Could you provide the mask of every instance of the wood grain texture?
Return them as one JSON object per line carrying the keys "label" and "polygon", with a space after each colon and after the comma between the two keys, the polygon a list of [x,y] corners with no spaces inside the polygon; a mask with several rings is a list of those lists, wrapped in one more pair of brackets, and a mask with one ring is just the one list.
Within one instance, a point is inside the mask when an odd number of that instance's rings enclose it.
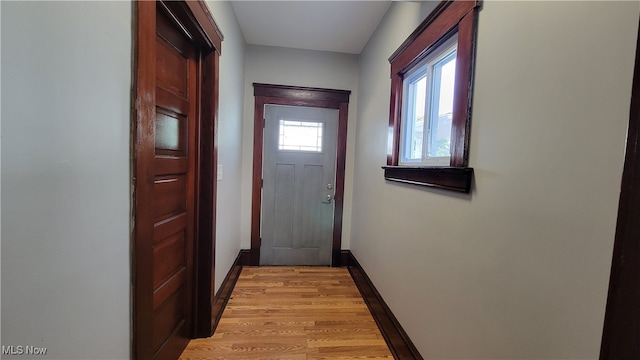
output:
{"label": "wood grain texture", "polygon": [[465,193],[470,193],[473,174],[473,168],[463,167],[432,167],[398,166],[383,166],[385,179],[391,181],[442,189]]}
{"label": "wood grain texture", "polygon": [[224,38],[223,34],[217,25],[205,2],[201,0],[196,1],[162,1],[162,6],[175,15],[180,21],[184,30],[198,47],[202,49],[207,49],[207,55],[209,51],[214,51],[221,56],[221,44]]}
{"label": "wood grain texture", "polygon": [[199,25],[197,29],[200,33],[202,38],[206,38],[210,42],[209,46],[214,48],[218,53],[218,55],[221,55],[221,44],[224,39],[222,32],[218,26],[209,10],[209,8],[204,1],[185,1],[184,3],[190,10]]}
{"label": "wood grain texture", "polygon": [[258,96],[278,98],[283,98],[292,100],[309,101],[323,101],[337,103],[349,103],[350,91],[344,90],[303,87],[296,86],[278,85],[254,83],[254,96]]}
{"label": "wood grain texture", "polygon": [[215,235],[215,189],[217,145],[218,61],[222,37],[203,0],[187,2],[183,1],[134,2],[134,74],[132,122],[132,145],[135,156],[132,160],[133,211],[132,278],[132,317],[133,323],[132,358],[144,359],[159,358],[176,358],[196,329],[189,325],[196,319],[198,327],[206,330],[211,328],[211,320],[202,314],[210,313],[213,300],[213,286]]}
{"label": "wood grain texture", "polygon": [[201,112],[199,126],[200,141],[198,149],[198,179],[199,201],[197,211],[197,234],[195,262],[197,271],[196,280],[195,333],[196,337],[207,337],[213,333],[212,306],[214,299],[216,224],[217,175],[218,153],[219,65],[220,60],[218,51],[212,51],[202,55],[200,71],[202,77],[200,102],[201,106]]}
{"label": "wood grain texture", "polygon": [[152,259],[153,255],[152,246],[154,232],[153,223],[154,209],[146,205],[153,201],[154,144],[155,146],[154,129],[151,119],[155,119],[155,77],[156,9],[155,2],[134,2],[135,27],[134,60],[134,105],[132,121],[132,141],[135,156],[132,160],[133,212],[132,217],[134,242],[132,247],[133,267],[132,275],[133,289],[133,319],[132,358],[147,359],[152,357],[152,321],[153,310]]}
{"label": "wood grain texture", "polygon": [[263,152],[264,114],[265,99],[261,96],[256,96],[254,107],[254,131],[252,179],[252,197],[251,220],[251,265],[259,265],[261,240],[260,234],[262,190],[262,174]]}
{"label": "wood grain texture", "polygon": [[394,359],[348,271],[344,268],[306,267],[245,267],[242,271],[214,335],[210,338],[193,340],[181,356],[182,360],[213,359]]}
{"label": "wood grain texture", "polygon": [[397,166],[399,163],[401,129],[402,104],[403,84],[403,77],[399,74],[393,74],[391,78],[391,95],[390,99],[389,122],[390,135],[392,136],[392,148],[388,149],[387,158],[387,166]]}
{"label": "wood grain texture", "polygon": [[[156,13],[156,94],[160,88],[166,91],[166,97],[156,97],[155,138],[155,164],[166,163],[181,163],[187,165],[178,172],[166,172],[171,166],[154,167],[153,203],[146,204],[154,209],[153,279],[153,298],[154,310],[152,319],[153,359],[169,359],[177,357],[188,343],[192,333],[191,328],[193,316],[193,251],[195,235],[196,188],[196,156],[198,107],[197,102],[197,87],[198,51],[182,31],[181,27],[172,21],[172,15],[168,14],[157,4]],[[175,113],[169,110],[170,106],[181,102],[186,104],[185,112]],[[169,126],[163,131],[158,131],[165,126],[167,118],[175,120],[183,125]],[[155,230],[172,228],[177,231],[173,235],[163,230],[161,234],[155,234]],[[177,151],[167,151],[165,146],[173,142]]]}
{"label": "wood grain texture", "polygon": [[348,103],[340,103],[339,114],[336,167],[336,177],[335,184],[333,234],[332,237],[332,266],[341,266],[340,254],[342,245],[342,237],[344,197],[345,172],[346,168],[347,134],[348,112]]}
{"label": "wood grain texture", "polygon": [[451,160],[450,165],[457,167],[465,167],[468,165],[469,137],[471,118],[471,109],[473,93],[473,76],[474,66],[477,13],[474,11],[469,11],[460,21],[458,25],[458,36],[457,59],[454,91],[453,114],[451,134]]}

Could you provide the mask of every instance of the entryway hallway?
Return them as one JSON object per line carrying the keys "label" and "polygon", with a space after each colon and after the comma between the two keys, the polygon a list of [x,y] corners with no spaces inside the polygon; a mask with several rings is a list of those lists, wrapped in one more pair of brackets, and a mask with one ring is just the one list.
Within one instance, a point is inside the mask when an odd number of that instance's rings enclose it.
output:
{"label": "entryway hallway", "polygon": [[214,334],[211,338],[192,340],[182,355],[181,360],[222,359],[354,359],[394,359],[355,284],[346,268],[312,267],[244,267],[242,271]]}

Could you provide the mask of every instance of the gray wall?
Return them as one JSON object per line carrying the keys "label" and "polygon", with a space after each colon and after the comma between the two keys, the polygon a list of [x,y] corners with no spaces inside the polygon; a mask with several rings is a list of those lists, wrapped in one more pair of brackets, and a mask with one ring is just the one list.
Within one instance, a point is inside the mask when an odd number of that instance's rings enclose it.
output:
{"label": "gray wall", "polygon": [[[130,171],[130,114],[132,7],[131,2],[6,2],[1,3],[2,23],[2,170],[2,313],[3,345],[33,345],[48,348],[47,358],[68,359],[127,359],[130,353]],[[225,37],[220,67],[219,158],[223,173],[218,185],[218,211],[216,257],[216,290],[220,286],[240,248],[240,204],[242,124],[244,85],[244,40],[230,2],[210,2],[209,6]]]}
{"label": "gray wall", "polygon": [[243,142],[242,221],[241,225],[242,231],[241,244],[244,249],[250,249],[251,202],[251,187],[253,156],[253,126],[254,106],[253,83],[262,83],[288,85],[348,90],[352,91],[350,98],[345,181],[345,194],[342,239],[342,248],[349,249],[351,209],[351,194],[353,174],[353,158],[355,142],[355,126],[357,103],[357,94],[358,56],[349,54],[252,45],[246,45],[245,77]]}
{"label": "gray wall", "polygon": [[245,45],[244,38],[235,16],[231,3],[227,1],[208,1],[208,5],[214,17],[224,36],[220,61],[220,80],[218,139],[218,164],[221,165],[222,177],[217,183],[217,212],[216,235],[215,270],[215,289],[219,288],[240,250],[240,209],[242,168],[241,164],[242,146],[242,132],[244,84],[244,61]]}
{"label": "gray wall", "polygon": [[354,179],[351,248],[424,357],[432,359],[592,359],[598,358],[612,252],[627,126],[639,10],[639,2],[485,2],[479,16],[478,43],[469,166],[476,168],[471,196],[385,182],[380,167],[386,160],[388,111],[390,83],[388,57],[419,22],[419,5],[395,2],[360,57],[358,113]]}
{"label": "gray wall", "polygon": [[[381,168],[386,158],[389,88],[389,56],[429,11],[415,3],[394,3],[361,56],[253,46],[245,46],[229,2],[210,2],[211,11],[225,34],[220,79],[220,160],[224,175],[219,183],[216,282],[217,288],[240,248],[249,248],[250,191],[253,121],[252,82],[276,83],[352,90],[349,128],[343,248],[349,245],[424,356],[435,359],[597,358],[605,303],[624,150],[639,7],[637,2],[504,3],[487,1],[480,14],[470,165],[476,169],[471,197],[384,182]],[[2,34],[1,180],[2,184],[2,345],[34,345],[48,348],[48,359],[124,359],[129,357],[130,317],[129,157],[131,61],[131,4],[127,2],[4,2],[0,2]]]}
{"label": "gray wall", "polygon": [[1,1],[2,97],[2,176],[2,345],[48,347],[47,358],[64,359],[123,359],[129,357],[130,349],[130,215],[130,164],[131,4],[127,2],[11,2]]}

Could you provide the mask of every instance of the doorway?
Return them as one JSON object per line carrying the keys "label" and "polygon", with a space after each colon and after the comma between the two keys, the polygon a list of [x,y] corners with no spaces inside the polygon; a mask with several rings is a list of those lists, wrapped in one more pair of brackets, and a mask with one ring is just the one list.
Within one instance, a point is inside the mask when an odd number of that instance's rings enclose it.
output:
{"label": "doorway", "polygon": [[134,1],[134,75],[132,127],[132,297],[133,322],[132,357],[140,359],[176,359],[192,337],[210,335],[213,295],[213,250],[215,246],[215,181],[216,175],[215,138],[217,99],[217,75],[222,36],[203,1]]}
{"label": "doorway", "polygon": [[[252,194],[251,247],[249,263],[253,265],[267,264],[277,258],[276,263],[294,262],[298,265],[317,265],[323,251],[328,254],[329,250],[305,250],[317,247],[308,243],[309,238],[296,239],[299,252],[293,250],[294,232],[278,239],[284,239],[290,243],[274,243],[278,238],[267,239],[263,247],[263,230],[273,232],[269,226],[289,226],[270,219],[271,214],[263,213],[263,205],[273,207],[274,198],[268,199],[265,186],[275,187],[279,182],[276,168],[276,179],[265,179],[271,170],[263,169],[263,159],[269,161],[269,156],[265,154],[264,146],[269,146],[269,141],[264,137],[268,130],[274,133],[280,131],[280,119],[270,123],[274,129],[267,130],[267,115],[271,116],[271,109],[288,109],[295,112],[292,114],[307,121],[298,122],[297,126],[315,123],[316,130],[326,119],[319,122],[297,111],[309,111],[309,108],[337,110],[337,132],[335,156],[335,165],[322,165],[335,168],[335,181],[330,183],[331,175],[315,177],[317,184],[314,196],[321,195],[315,209],[320,210],[315,219],[321,219],[331,207],[334,214],[328,213],[329,219],[324,231],[330,231],[330,261],[323,260],[322,265],[341,266],[341,240],[345,171],[348,106],[350,91],[254,83],[255,110],[254,115],[254,152]],[[321,226],[317,223],[309,227],[310,232]],[[265,228],[263,224],[264,218],[272,223]],[[261,255],[262,250],[267,248],[271,254]],[[306,156],[303,161],[314,161]],[[296,201],[293,195],[287,201]],[[311,169],[307,171],[318,171],[318,167]],[[300,169],[304,177],[304,165]],[[298,221],[303,222],[303,218],[299,216]],[[278,247],[281,251],[271,251]],[[287,175],[283,168],[282,176]],[[320,205],[327,205],[324,210]],[[299,223],[298,228],[305,226]],[[273,139],[277,145],[277,137]],[[273,107],[278,105],[287,107]],[[300,194],[305,192],[301,189]],[[294,125],[292,121],[289,125]]]}

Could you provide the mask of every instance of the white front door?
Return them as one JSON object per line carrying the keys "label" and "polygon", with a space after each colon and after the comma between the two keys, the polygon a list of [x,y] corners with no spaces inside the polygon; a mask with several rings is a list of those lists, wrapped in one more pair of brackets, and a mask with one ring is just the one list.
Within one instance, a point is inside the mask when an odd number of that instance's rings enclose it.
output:
{"label": "white front door", "polygon": [[262,204],[260,265],[331,265],[335,178],[337,139],[338,109],[330,109],[293,106],[265,105],[265,121],[263,159],[263,193]]}

